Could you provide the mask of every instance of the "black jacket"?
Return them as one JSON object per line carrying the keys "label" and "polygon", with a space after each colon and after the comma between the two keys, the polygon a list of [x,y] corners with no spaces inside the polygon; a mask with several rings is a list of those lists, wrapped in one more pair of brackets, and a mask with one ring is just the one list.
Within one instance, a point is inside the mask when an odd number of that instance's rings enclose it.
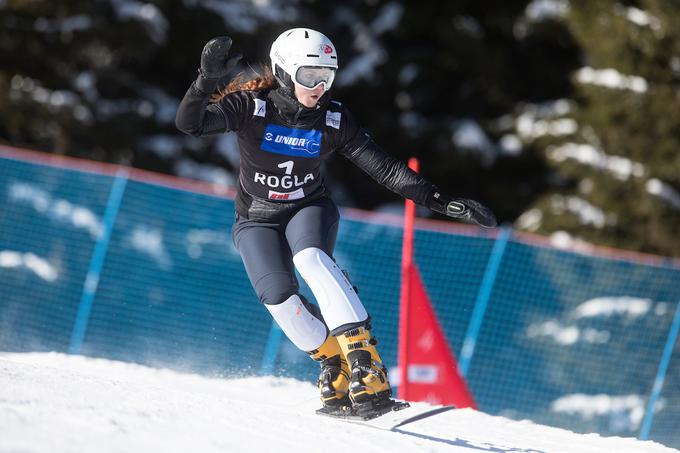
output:
{"label": "black jacket", "polygon": [[260,210],[275,210],[285,207],[292,207],[318,197],[325,192],[320,170],[321,162],[333,153],[339,153],[347,158],[377,181],[396,193],[421,205],[427,205],[436,187],[380,148],[361,128],[349,110],[341,103],[330,99],[329,92],[324,95],[315,108],[305,108],[285,89],[234,92],[225,96],[217,103],[209,103],[210,93],[214,91],[214,82],[199,76],[186,93],[177,111],[176,124],[181,131],[197,137],[233,131],[237,133],[241,156],[237,205],[237,213],[247,218],[252,216],[252,205],[255,200]]}

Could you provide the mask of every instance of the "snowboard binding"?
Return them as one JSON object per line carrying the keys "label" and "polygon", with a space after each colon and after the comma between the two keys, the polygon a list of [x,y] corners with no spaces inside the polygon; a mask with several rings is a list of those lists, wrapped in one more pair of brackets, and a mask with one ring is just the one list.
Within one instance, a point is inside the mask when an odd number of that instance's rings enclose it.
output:
{"label": "snowboard binding", "polygon": [[354,420],[360,420],[364,421],[373,419],[390,412],[397,411],[410,407],[410,403],[403,401],[397,401],[385,396],[384,398],[374,398],[366,402],[359,404],[332,407],[326,406],[316,411],[317,414],[338,418]]}

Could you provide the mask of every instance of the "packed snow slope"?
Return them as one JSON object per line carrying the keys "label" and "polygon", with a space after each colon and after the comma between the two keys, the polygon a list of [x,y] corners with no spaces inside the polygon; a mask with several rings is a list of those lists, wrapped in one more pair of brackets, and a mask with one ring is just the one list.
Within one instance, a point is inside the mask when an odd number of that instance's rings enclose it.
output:
{"label": "packed snow slope", "polygon": [[289,379],[261,377],[233,379],[213,378],[113,361],[52,353],[0,353],[0,452],[230,452],[312,452],[345,453],[349,451],[372,452],[549,452],[608,453],[641,452],[656,453],[677,451],[652,442],[643,442],[629,438],[605,438],[595,434],[582,435],[525,421],[519,422],[470,410],[454,410],[398,428],[398,432],[384,431],[315,415],[318,405],[313,384]]}

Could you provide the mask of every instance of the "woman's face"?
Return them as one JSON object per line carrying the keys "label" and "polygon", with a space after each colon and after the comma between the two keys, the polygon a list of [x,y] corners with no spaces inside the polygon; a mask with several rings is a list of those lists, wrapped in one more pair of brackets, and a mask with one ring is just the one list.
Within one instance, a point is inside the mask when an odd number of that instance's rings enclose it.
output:
{"label": "woman's face", "polygon": [[325,92],[323,84],[318,85],[315,89],[310,89],[306,88],[296,83],[294,85],[294,93],[298,101],[307,108],[311,108],[315,107],[321,97]]}

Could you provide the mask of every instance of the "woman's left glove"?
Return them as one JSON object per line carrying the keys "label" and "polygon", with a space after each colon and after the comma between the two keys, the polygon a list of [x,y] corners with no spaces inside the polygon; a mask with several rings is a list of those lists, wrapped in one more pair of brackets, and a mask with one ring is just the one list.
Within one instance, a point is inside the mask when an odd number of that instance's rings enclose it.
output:
{"label": "woman's left glove", "polygon": [[485,228],[492,228],[497,226],[497,221],[493,213],[489,208],[474,200],[459,198],[454,198],[435,190],[430,199],[428,207],[432,210],[450,217],[473,222]]}

